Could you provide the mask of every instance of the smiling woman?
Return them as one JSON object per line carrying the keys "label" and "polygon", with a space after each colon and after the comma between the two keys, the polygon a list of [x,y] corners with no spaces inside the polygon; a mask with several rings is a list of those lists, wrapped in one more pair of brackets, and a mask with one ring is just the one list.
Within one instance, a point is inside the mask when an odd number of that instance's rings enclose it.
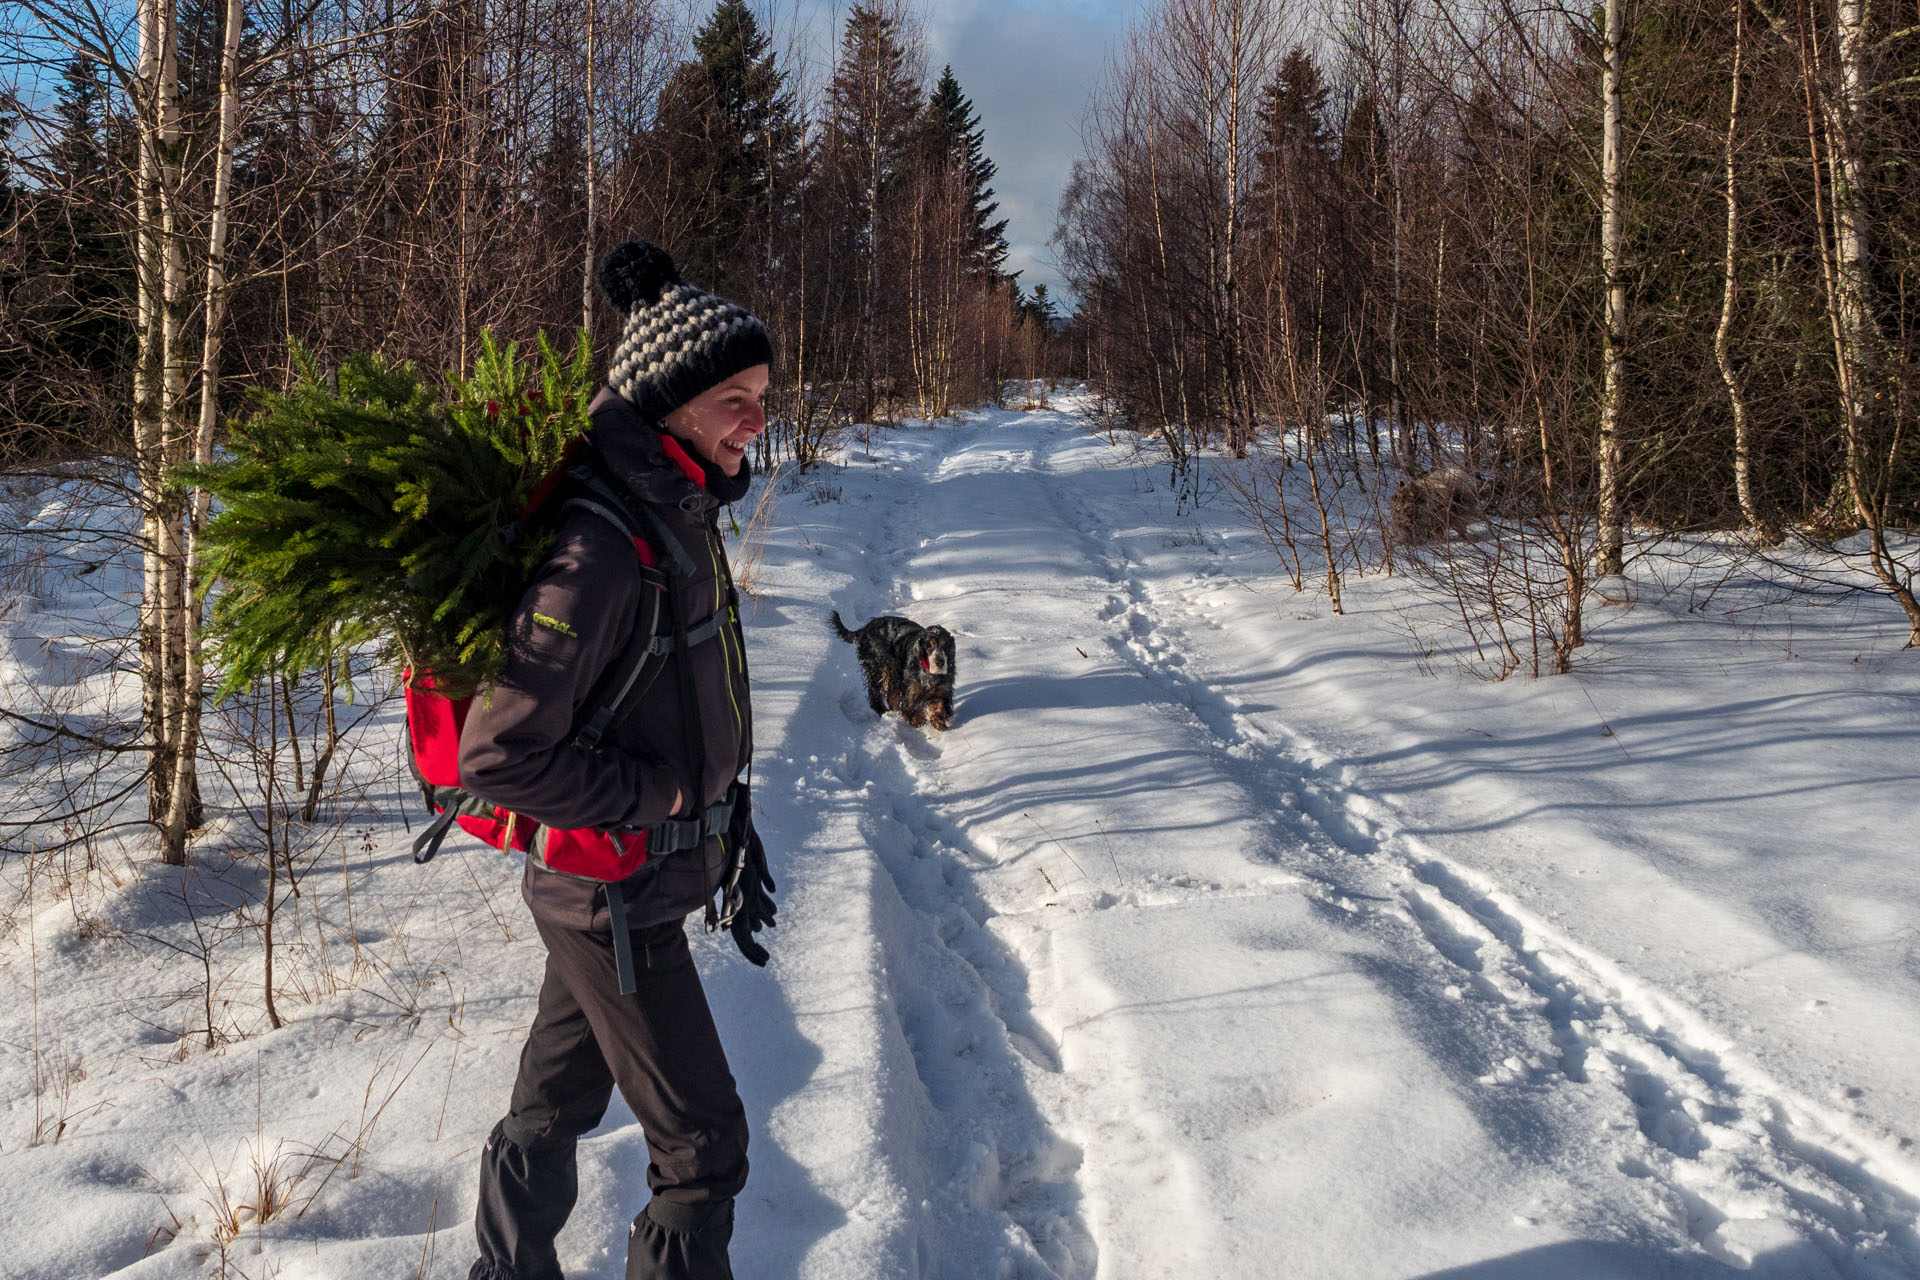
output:
{"label": "smiling woman", "polygon": [[[469,1280],[529,1280],[561,1274],[554,1240],[569,1216],[578,1184],[576,1140],[601,1122],[616,1086],[645,1130],[652,1198],[631,1229],[626,1280],[728,1280],[734,1199],[747,1179],[747,1121],[684,932],[685,916],[704,907],[709,928],[727,925],[750,962],[768,961],[753,932],[773,922],[772,888],[743,777],[752,755],[752,727],[744,643],[717,511],[746,494],[753,475],[744,450],[766,425],[759,402],[768,385],[773,346],[762,323],[742,307],[683,281],[668,254],[641,241],[615,247],[599,265],[600,286],[624,319],[605,386],[593,400],[576,499],[561,502],[553,547],[510,621],[506,673],[469,711],[459,739],[459,784],[532,825],[522,889],[547,953],[546,971],[508,1111],[484,1146],[475,1225],[480,1253]],[[667,654],[644,680],[639,655],[661,653]]]}
{"label": "smiling woman", "polygon": [[770,365],[758,364],[746,369],[666,415],[662,423],[669,433],[692,447],[695,452],[717,466],[730,477],[738,474],[743,464],[747,447],[765,429],[766,421],[761,402],[770,380]]}

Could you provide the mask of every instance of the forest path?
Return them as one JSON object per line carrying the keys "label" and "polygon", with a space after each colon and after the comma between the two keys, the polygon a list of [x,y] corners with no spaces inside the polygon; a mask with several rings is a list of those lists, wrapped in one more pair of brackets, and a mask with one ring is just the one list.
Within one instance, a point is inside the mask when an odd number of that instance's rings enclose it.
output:
{"label": "forest path", "polygon": [[[725,935],[689,931],[755,1133],[733,1254],[740,1275],[827,1280],[1301,1275],[1330,1280],[1628,1280],[1733,1276],[1861,1280],[1920,1275],[1920,1180],[1905,1133],[1913,1024],[1897,948],[1913,890],[1897,844],[1876,848],[1912,759],[1911,680],[1844,631],[1785,671],[1752,635],[1733,646],[1653,604],[1613,620],[1606,677],[1482,686],[1413,671],[1388,631],[1412,607],[1404,579],[1349,584],[1387,618],[1316,619],[1251,536],[1181,512],[1158,460],[1084,431],[1067,401],[1059,412],[992,412],[886,431],[816,471],[781,479],[763,541],[743,540],[756,727],[755,811],[781,888],[768,968],[747,966]],[[252,1016],[261,946],[245,928],[212,938],[203,992],[178,960],[249,892],[244,862],[187,882],[148,870],[69,898],[31,892],[0,967],[18,995],[4,1011],[17,1088],[1,1139],[0,1217],[26,1227],[0,1275],[189,1280],[216,1270],[297,1280],[400,1274],[459,1280],[471,1260],[477,1150],[509,1096],[542,962],[511,859],[456,843],[424,871],[409,857],[397,706],[389,702],[355,765],[371,788],[290,909],[278,957],[286,1027]],[[894,611],[953,630],[960,694],[950,732],[918,730],[868,710],[854,653],[828,630],[829,608],[853,623]],[[651,1158],[637,1123],[618,1099],[580,1148],[581,1198],[559,1241],[569,1276],[615,1280]],[[314,1198],[228,1240],[220,1200],[266,1158]],[[202,995],[231,1009],[233,1039],[209,1049],[190,1031]],[[73,1065],[44,1096],[25,1094],[32,1054]],[[1620,713],[1599,734],[1593,696]]]}
{"label": "forest path", "polygon": [[1865,1171],[1858,1153],[1754,1074],[1730,1068],[1682,1008],[1620,974],[1496,886],[1402,836],[1392,810],[1324,766],[1259,691],[1264,677],[1210,651],[1215,580],[1201,536],[1184,581],[1153,572],[1128,548],[1155,535],[1132,523],[1146,477],[1062,413],[1031,413],[884,437],[843,500],[866,510],[863,565],[831,600],[851,625],[889,611],[955,631],[961,691],[953,730],[942,735],[871,715],[850,649],[828,654],[849,736],[838,777],[864,800],[859,830],[908,910],[881,933],[890,1004],[911,1054],[915,1078],[888,1105],[911,1110],[927,1190],[916,1246],[923,1275],[977,1275],[996,1251],[1015,1274],[1106,1275],[1100,1257],[1126,1259],[1125,1274],[1257,1274],[1274,1257],[1312,1276],[1426,1275],[1487,1262],[1489,1241],[1511,1241],[1511,1262],[1579,1274],[1906,1275],[1918,1269],[1912,1188]]}

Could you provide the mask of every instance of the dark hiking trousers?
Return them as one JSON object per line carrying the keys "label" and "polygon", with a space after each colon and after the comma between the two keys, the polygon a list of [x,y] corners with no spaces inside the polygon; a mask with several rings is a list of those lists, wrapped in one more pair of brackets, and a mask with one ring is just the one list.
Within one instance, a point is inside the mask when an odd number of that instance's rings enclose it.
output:
{"label": "dark hiking trousers", "polygon": [[635,930],[632,935],[638,991],[621,996],[610,936],[535,922],[549,956],[534,1021],[523,1052],[508,1115],[496,1126],[483,1151],[476,1228],[480,1253],[469,1280],[560,1280],[554,1239],[571,1212],[577,1195],[576,1142],[600,1123],[616,1084],[641,1124],[650,1154],[647,1181],[655,1199],[635,1220],[629,1239],[628,1280],[731,1280],[726,1251],[732,1228],[732,1203],[747,1176],[745,1116],[680,921]]}

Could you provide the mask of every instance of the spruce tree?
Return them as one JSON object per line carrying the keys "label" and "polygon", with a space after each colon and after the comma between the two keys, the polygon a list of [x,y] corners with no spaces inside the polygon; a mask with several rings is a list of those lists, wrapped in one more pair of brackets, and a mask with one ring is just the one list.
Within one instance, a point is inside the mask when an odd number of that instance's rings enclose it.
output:
{"label": "spruce tree", "polygon": [[1256,173],[1249,200],[1248,233],[1276,258],[1275,269],[1305,275],[1306,249],[1336,231],[1328,214],[1336,207],[1334,139],[1328,127],[1329,92],[1313,58],[1302,46],[1295,46],[1284,58],[1274,79],[1263,89],[1256,111],[1259,128],[1255,159]]}
{"label": "spruce tree", "polygon": [[838,194],[858,272],[858,353],[862,398],[854,407],[855,416],[866,419],[877,408],[879,380],[885,375],[884,356],[879,348],[877,308],[883,289],[882,255],[901,179],[911,155],[912,128],[920,112],[920,92],[908,70],[908,50],[898,20],[881,7],[863,3],[851,8],[844,28],[838,65],[827,91],[827,163]]}
{"label": "spruce tree", "polygon": [[[562,244],[583,244],[587,233],[587,159],[584,120],[576,104],[562,103],[557,106],[546,140],[532,161],[528,185],[536,215],[534,222],[551,241]],[[578,285],[569,275],[568,286]]]}
{"label": "spruce tree", "polygon": [[350,358],[330,381],[296,352],[300,377],[290,392],[260,394],[258,411],[233,425],[230,460],[186,475],[215,494],[222,508],[207,530],[210,577],[218,581],[211,632],[224,695],[268,674],[317,669],[361,644],[452,696],[462,696],[499,677],[505,666],[505,624],[551,544],[550,526],[523,518],[538,486],[560,466],[569,440],[585,431],[593,384],[590,346],[583,332],[566,358],[541,336],[538,361],[522,361],[515,346],[501,347],[484,331],[471,379],[452,378],[452,397],[443,403],[412,366],[365,355]]}
{"label": "spruce tree", "polygon": [[1320,157],[1328,154],[1331,143],[1326,125],[1330,91],[1311,55],[1302,46],[1295,46],[1284,58],[1274,80],[1264,90],[1257,113],[1261,128],[1260,145],[1261,181],[1271,181],[1283,173],[1290,159],[1305,156]]}
{"label": "spruce tree", "polygon": [[1058,316],[1048,286],[1044,283],[1036,283],[1031,292],[1020,304],[1020,310],[1025,320],[1037,325],[1043,333],[1050,334],[1058,322]]}
{"label": "spruce tree", "polygon": [[696,59],[681,64],[661,94],[654,131],[665,175],[688,206],[686,225],[675,234],[674,253],[686,275],[725,295],[748,295],[761,267],[754,247],[768,232],[785,185],[779,178],[799,140],[791,103],[770,43],[746,0],[721,0],[693,39]]}
{"label": "spruce tree", "polygon": [[852,167],[851,180],[885,194],[899,175],[909,153],[910,130],[919,110],[920,93],[908,69],[908,50],[898,20],[876,5],[856,5],[850,11],[844,28],[839,60],[827,91],[828,124],[844,162]]}
{"label": "spruce tree", "polygon": [[76,57],[63,67],[52,114],[58,130],[44,157],[51,183],[72,194],[91,186],[102,175],[104,164],[102,133],[104,122],[103,91],[91,61]]}
{"label": "spruce tree", "polygon": [[36,287],[14,292],[7,343],[0,344],[1,449],[14,458],[78,457],[115,448],[122,421],[117,416],[104,421],[96,406],[100,389],[117,385],[129,369],[131,331],[127,301],[133,291],[133,265],[117,220],[122,192],[114,190],[119,167],[107,164],[113,142],[102,84],[92,62],[76,58],[63,66],[50,113],[52,129],[40,152],[19,154],[24,179],[7,226],[21,220],[27,228],[15,268]]}
{"label": "spruce tree", "polygon": [[6,100],[0,100],[0,200],[5,201],[7,210],[11,212],[15,195],[14,186],[14,164],[12,135],[19,125],[20,115]]}
{"label": "spruce tree", "polygon": [[984,132],[971,100],[964,95],[950,65],[945,66],[928,101],[923,123],[926,142],[934,162],[953,166],[963,177],[968,202],[967,253],[969,270],[979,279],[990,282],[1002,278],[1002,270],[1009,248],[1004,235],[1009,220],[993,218],[998,206],[990,184],[998,168],[985,152]]}

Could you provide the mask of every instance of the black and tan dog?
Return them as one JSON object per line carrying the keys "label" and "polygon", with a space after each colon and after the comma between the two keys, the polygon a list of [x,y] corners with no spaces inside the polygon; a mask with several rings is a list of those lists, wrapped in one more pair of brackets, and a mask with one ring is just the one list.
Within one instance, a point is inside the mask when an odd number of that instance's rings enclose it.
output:
{"label": "black and tan dog", "polygon": [[954,639],[942,626],[924,627],[902,616],[875,617],[856,630],[848,630],[836,610],[832,615],[832,626],[842,640],[856,645],[859,660],[865,675],[869,705],[880,716],[893,709],[912,727],[930,723],[936,730],[947,730],[951,718],[954,681]]}

